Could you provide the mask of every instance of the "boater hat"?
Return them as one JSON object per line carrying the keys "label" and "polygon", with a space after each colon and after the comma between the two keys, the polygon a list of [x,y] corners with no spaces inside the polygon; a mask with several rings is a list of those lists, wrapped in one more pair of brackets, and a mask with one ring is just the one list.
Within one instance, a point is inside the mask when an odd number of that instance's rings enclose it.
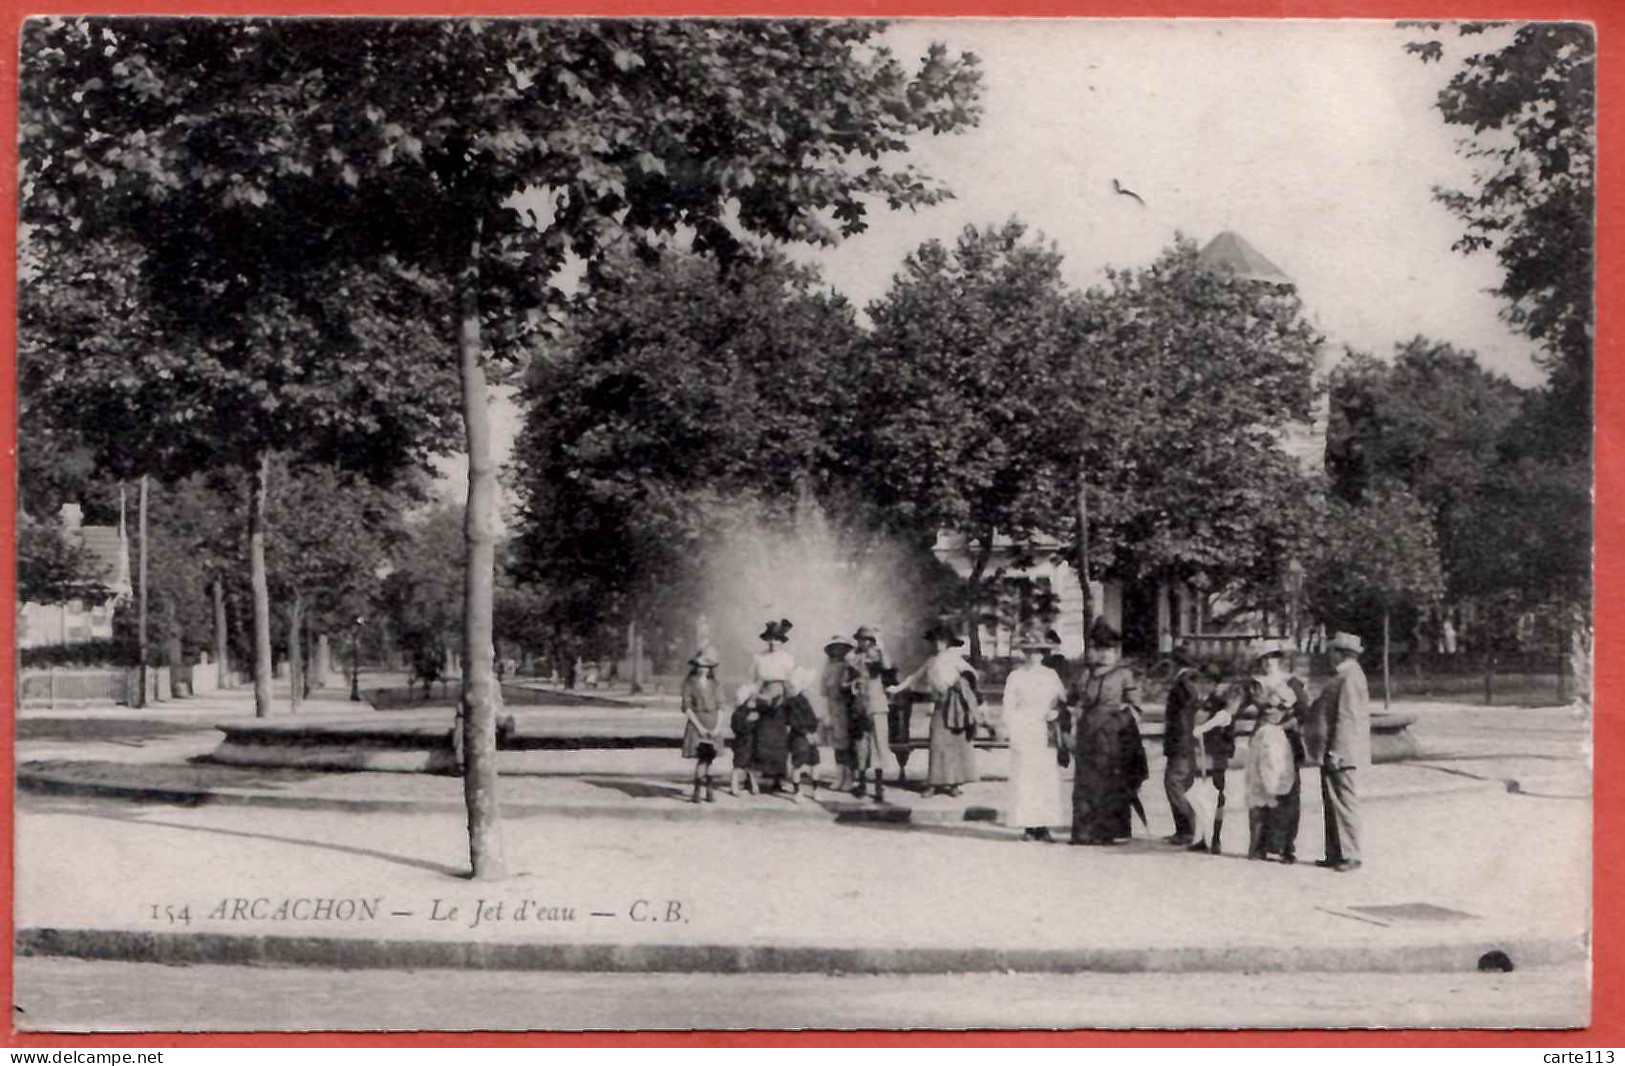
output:
{"label": "boater hat", "polygon": [[1330,648],[1334,651],[1342,651],[1357,655],[1363,652],[1363,644],[1359,636],[1345,632],[1338,632],[1333,637],[1330,643]]}
{"label": "boater hat", "polygon": [[690,666],[702,668],[715,667],[719,665],[719,660],[713,648],[707,646],[699,649],[688,662]]}
{"label": "boater hat", "polygon": [[856,631],[854,635],[854,640],[861,641],[866,639],[873,640],[878,640],[879,632],[878,627],[874,627],[867,625],[862,625]]}
{"label": "boater hat", "polygon": [[1273,656],[1284,656],[1285,648],[1281,640],[1275,639],[1264,639],[1254,643],[1250,649],[1251,658],[1255,660]]}

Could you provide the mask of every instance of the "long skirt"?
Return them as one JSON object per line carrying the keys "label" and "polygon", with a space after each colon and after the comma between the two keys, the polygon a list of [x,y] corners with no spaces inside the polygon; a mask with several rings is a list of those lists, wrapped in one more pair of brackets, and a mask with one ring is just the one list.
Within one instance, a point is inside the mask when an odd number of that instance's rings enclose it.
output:
{"label": "long skirt", "polygon": [[1296,845],[1301,813],[1301,776],[1295,774],[1291,791],[1277,798],[1273,807],[1254,807],[1249,809],[1249,855],[1268,855],[1295,856]]}
{"label": "long skirt", "polygon": [[701,735],[692,722],[687,722],[682,740],[682,754],[685,758],[696,759],[707,762],[714,760],[717,754],[718,741],[713,733],[711,739],[702,739]]}
{"label": "long skirt", "polygon": [[929,727],[929,756],[928,785],[935,787],[955,786],[979,780],[975,765],[975,751],[970,731],[954,732],[948,728],[946,720],[947,698],[940,698],[935,701]]}
{"label": "long skirt", "polygon": [[1009,752],[1010,766],[1004,813],[1005,824],[1010,827],[1035,828],[1062,825],[1066,819],[1062,797],[1062,778],[1056,750],[1048,746],[1046,725],[1041,721],[1031,722],[1022,721],[1019,725],[1012,723]]}

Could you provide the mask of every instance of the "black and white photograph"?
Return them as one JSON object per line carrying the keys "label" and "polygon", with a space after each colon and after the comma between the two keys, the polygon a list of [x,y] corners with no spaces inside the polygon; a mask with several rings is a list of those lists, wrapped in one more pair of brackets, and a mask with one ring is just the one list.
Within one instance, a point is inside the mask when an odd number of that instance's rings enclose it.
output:
{"label": "black and white photograph", "polygon": [[1597,29],[1586,22],[1159,19],[50,17],[22,24],[19,60],[13,1026],[19,1033],[1575,1028],[1591,1024],[1593,388]]}

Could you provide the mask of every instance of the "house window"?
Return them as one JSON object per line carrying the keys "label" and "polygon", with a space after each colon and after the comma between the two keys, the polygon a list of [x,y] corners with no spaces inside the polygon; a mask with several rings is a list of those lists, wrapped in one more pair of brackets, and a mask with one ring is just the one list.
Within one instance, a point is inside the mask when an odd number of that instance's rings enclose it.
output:
{"label": "house window", "polygon": [[83,614],[85,609],[85,605],[83,599],[71,599],[67,605],[67,609],[70,614],[76,615]]}

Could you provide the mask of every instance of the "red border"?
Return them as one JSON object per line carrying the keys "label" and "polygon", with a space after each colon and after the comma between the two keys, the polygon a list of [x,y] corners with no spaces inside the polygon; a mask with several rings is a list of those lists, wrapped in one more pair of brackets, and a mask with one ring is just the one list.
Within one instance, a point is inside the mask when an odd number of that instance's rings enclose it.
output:
{"label": "red border", "polygon": [[[0,174],[15,175],[18,34],[23,18],[43,14],[263,14],[410,15],[483,14],[936,16],[1029,17],[1092,16],[1299,18],[1539,18],[1592,21],[1598,27],[1601,173],[1608,174],[1623,123],[1617,102],[1625,88],[1625,75],[1611,48],[1616,33],[1625,34],[1625,7],[1602,0],[1301,0],[776,0],[568,0],[556,3],[485,0],[469,7],[438,0],[88,0],[84,3],[0,1]],[[1236,1046],[1601,1047],[1625,1045],[1625,966],[1619,945],[1625,921],[1625,890],[1605,884],[1600,872],[1625,868],[1625,838],[1618,832],[1625,796],[1625,777],[1608,772],[1625,757],[1625,728],[1610,700],[1599,701],[1595,727],[1596,785],[1593,868],[1595,950],[1592,1027],[1568,1032],[1415,1031],[1132,1032],[932,1033],[454,1034],[132,1034],[81,1036],[6,1033],[12,1046],[300,1047],[317,1046],[765,1046],[833,1045],[918,1046]],[[1621,258],[1625,205],[1606,179],[1600,189],[1597,251],[1596,404],[1596,689],[1607,694],[1621,690],[1625,654],[1613,640],[1613,624],[1625,618],[1625,569],[1617,560],[1625,535],[1625,509],[1613,505],[1625,443],[1625,379],[1613,371],[1622,319],[1616,275],[1609,268]],[[0,354],[7,375],[0,389],[0,515],[15,513],[15,330],[6,329]],[[0,321],[15,324],[15,180],[0,181],[0,217],[6,221],[7,254],[0,256]],[[0,923],[5,953],[12,942],[12,789],[0,789]],[[14,568],[10,526],[0,538],[0,595],[11,602]],[[0,747],[0,780],[13,780],[13,724],[7,718]],[[14,691],[13,657],[0,655],[0,691]],[[12,647],[14,613],[0,610],[0,646]],[[10,965],[0,972],[0,1009],[12,1001]]]}

